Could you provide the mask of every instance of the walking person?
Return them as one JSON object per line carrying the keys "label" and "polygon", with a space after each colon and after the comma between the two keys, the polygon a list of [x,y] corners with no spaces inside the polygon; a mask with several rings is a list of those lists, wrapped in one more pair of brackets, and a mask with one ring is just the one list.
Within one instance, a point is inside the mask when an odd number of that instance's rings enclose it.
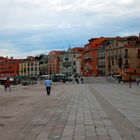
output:
{"label": "walking person", "polygon": [[136,80],[137,86],[139,86],[139,77],[137,77]]}
{"label": "walking person", "polygon": [[75,80],[77,84],[79,84],[79,80],[77,76]]}
{"label": "walking person", "polygon": [[131,88],[131,84],[132,80],[130,75],[129,80],[129,88]]}
{"label": "walking person", "polygon": [[3,85],[4,85],[5,92],[6,91],[7,91],[6,80]]}
{"label": "walking person", "polygon": [[49,79],[51,78],[49,78],[45,80],[45,84],[48,97],[49,96],[51,91],[52,82],[53,81]]}
{"label": "walking person", "polygon": [[5,86],[5,90],[6,92],[8,88],[10,92],[11,90],[11,82],[9,78],[6,79],[8,80],[6,80],[4,86]]}
{"label": "walking person", "polygon": [[82,85],[83,83],[83,77],[80,77],[81,83]]}

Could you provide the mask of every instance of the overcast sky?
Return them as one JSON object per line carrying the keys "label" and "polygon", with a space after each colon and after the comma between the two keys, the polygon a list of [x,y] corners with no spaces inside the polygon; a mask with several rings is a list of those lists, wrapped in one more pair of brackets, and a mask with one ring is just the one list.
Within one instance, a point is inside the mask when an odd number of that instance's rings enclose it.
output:
{"label": "overcast sky", "polygon": [[96,37],[102,37],[100,36],[109,37],[134,35],[138,35],[140,31],[140,0],[0,0],[0,56],[12,56],[16,58],[24,58],[30,55],[37,55],[42,53],[47,54],[51,50],[67,50],[68,46],[75,47],[83,47],[87,43],[89,38]]}

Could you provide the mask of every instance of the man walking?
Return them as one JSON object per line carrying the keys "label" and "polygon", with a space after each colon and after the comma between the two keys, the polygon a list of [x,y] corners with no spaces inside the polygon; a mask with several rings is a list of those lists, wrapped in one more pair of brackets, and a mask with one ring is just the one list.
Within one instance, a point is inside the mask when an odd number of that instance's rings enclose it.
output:
{"label": "man walking", "polygon": [[52,82],[53,81],[49,79],[51,78],[49,78],[45,80],[45,84],[48,97],[49,96],[51,91]]}

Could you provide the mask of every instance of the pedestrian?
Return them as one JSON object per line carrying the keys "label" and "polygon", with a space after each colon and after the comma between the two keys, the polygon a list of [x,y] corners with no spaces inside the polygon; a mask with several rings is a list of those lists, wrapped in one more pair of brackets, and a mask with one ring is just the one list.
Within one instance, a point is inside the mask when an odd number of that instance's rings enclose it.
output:
{"label": "pedestrian", "polygon": [[75,80],[78,85],[79,83],[79,81],[77,76]]}
{"label": "pedestrian", "polygon": [[129,80],[129,88],[131,88],[131,82],[132,80],[130,75]]}
{"label": "pedestrian", "polygon": [[82,85],[83,83],[83,77],[80,78]]}
{"label": "pedestrian", "polygon": [[119,83],[121,83],[122,77],[123,76],[119,76]]}
{"label": "pedestrian", "polygon": [[6,80],[4,83],[4,87],[5,91],[7,91]]}
{"label": "pedestrian", "polygon": [[139,86],[139,77],[137,77],[136,80],[137,86]]}
{"label": "pedestrian", "polygon": [[49,96],[51,91],[52,81],[50,78],[48,78],[45,80],[45,84],[48,97]]}
{"label": "pedestrian", "polygon": [[4,84],[5,88],[5,90],[6,92],[8,88],[10,92],[11,90],[11,82],[9,78],[7,78]]}

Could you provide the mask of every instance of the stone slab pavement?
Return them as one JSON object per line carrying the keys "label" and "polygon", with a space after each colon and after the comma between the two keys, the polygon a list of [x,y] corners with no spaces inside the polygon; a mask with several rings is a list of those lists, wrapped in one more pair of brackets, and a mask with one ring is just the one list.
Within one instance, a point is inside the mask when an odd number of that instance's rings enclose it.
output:
{"label": "stone slab pavement", "polygon": [[[130,89],[127,84],[124,84],[101,82],[97,79],[98,82],[90,83],[81,84],[69,83],[54,83],[52,88],[51,95],[47,96],[44,85],[40,84],[27,86],[16,85],[18,86],[12,86],[12,92],[9,91],[5,92],[3,88],[4,87],[0,87],[0,140],[140,140],[140,87],[134,86]],[[100,81],[105,80],[101,78]]]}

